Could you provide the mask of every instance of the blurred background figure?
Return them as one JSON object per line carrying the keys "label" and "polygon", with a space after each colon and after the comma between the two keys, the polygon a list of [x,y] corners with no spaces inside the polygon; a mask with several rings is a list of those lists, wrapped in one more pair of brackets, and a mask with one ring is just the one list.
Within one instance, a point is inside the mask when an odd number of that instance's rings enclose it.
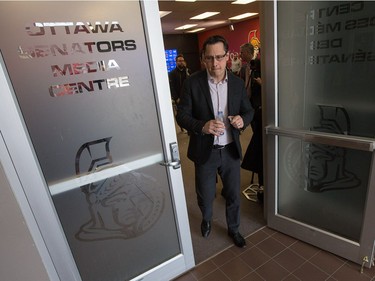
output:
{"label": "blurred background figure", "polygon": [[231,64],[231,69],[230,67],[231,72],[235,74],[235,75],[239,75],[240,73],[242,62],[240,57],[238,53],[236,52],[230,54]]}
{"label": "blurred background figure", "polygon": [[260,61],[254,54],[255,50],[253,45],[249,43],[246,43],[240,46],[240,55],[243,63],[245,63],[241,68],[240,73],[240,77],[245,81],[245,85],[247,92],[248,96],[252,102],[253,107],[260,106],[261,89],[260,66]]}
{"label": "blurred background figure", "polygon": [[261,86],[262,83],[261,78],[261,67],[260,61],[254,53],[254,46],[249,43],[245,43],[240,47],[242,60],[247,63],[241,69],[240,76],[245,82],[247,94],[254,109],[255,110],[254,117],[251,123],[253,134],[243,159],[241,166],[242,168],[253,172],[258,175],[258,182],[259,186],[258,191],[258,200],[262,202],[263,200],[263,156],[262,133],[262,109]]}
{"label": "blurred background figure", "polygon": [[[182,89],[182,86],[185,80],[189,75],[190,77],[190,72],[188,68],[185,60],[183,54],[178,54],[176,58],[176,68],[169,73],[169,81],[172,101],[174,113],[174,115],[176,115],[177,105],[179,102]],[[180,128],[181,132],[186,132],[181,126]]]}

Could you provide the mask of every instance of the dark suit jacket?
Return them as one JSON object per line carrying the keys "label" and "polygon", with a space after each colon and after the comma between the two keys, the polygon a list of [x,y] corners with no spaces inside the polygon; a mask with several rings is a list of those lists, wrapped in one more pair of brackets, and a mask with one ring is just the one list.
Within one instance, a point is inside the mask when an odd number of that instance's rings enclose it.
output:
{"label": "dark suit jacket", "polygon": [[[190,139],[187,157],[197,164],[202,164],[207,161],[213,148],[214,136],[210,134],[206,135],[202,133],[202,129],[206,122],[215,118],[215,114],[213,107],[209,89],[207,71],[203,70],[194,74],[185,80],[176,118],[178,125],[188,130],[190,134]],[[228,115],[234,116],[239,114],[243,119],[245,129],[248,126],[254,116],[254,111],[246,94],[243,80],[228,71]],[[240,131],[231,126],[231,131],[237,150],[239,159],[243,157],[239,138]]]}
{"label": "dark suit jacket", "polygon": [[185,80],[190,74],[189,75],[189,71],[186,67],[182,70],[181,70],[177,67],[169,73],[169,81],[170,85],[171,97],[174,101],[177,101],[180,97],[182,89],[183,83]]}
{"label": "dark suit jacket", "polygon": [[[258,78],[261,77],[260,59],[256,59],[251,61],[251,65],[250,67],[252,71],[251,74],[250,86],[251,88],[251,94],[250,101],[254,109],[258,109],[261,105],[261,85],[259,85],[255,80],[254,82],[254,78]],[[241,67],[239,76],[245,81],[246,81],[246,69],[247,65],[245,65]]]}

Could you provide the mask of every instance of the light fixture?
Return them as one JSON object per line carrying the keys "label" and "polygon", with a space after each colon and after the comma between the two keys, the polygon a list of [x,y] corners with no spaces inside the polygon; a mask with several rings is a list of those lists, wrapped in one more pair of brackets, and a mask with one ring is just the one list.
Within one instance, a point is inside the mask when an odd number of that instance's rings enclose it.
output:
{"label": "light fixture", "polygon": [[257,1],[255,0],[237,0],[231,3],[232,4],[247,4]]}
{"label": "light fixture", "polygon": [[175,0],[175,2],[196,2],[196,0]]}
{"label": "light fixture", "polygon": [[188,29],[192,27],[199,25],[197,24],[188,24],[175,28],[175,30],[183,30]]}
{"label": "light fixture", "polygon": [[199,20],[214,16],[215,15],[219,14],[221,12],[206,12],[201,14],[190,18],[192,20]]}
{"label": "light fixture", "polygon": [[195,33],[206,29],[204,28],[196,28],[198,29],[189,30],[185,32],[191,33]]}
{"label": "light fixture", "polygon": [[249,17],[259,14],[257,13],[247,13],[239,15],[229,18],[229,20],[238,20]]}
{"label": "light fixture", "polygon": [[231,24],[229,26],[230,31],[234,31],[234,26],[235,25]]}
{"label": "light fixture", "polygon": [[159,15],[161,19],[162,18],[167,15],[171,13],[173,11],[159,11]]}

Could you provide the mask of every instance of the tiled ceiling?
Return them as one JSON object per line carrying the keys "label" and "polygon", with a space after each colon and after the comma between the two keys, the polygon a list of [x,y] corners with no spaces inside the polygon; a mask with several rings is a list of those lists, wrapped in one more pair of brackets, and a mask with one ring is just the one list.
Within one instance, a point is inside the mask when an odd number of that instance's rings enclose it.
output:
{"label": "tiled ceiling", "polygon": [[[259,3],[258,1],[243,5],[238,5],[230,4],[234,1],[225,1],[227,0],[220,1],[198,0],[195,2],[180,2],[169,0],[158,0],[159,7],[159,11],[171,11],[173,12],[161,18],[161,21],[163,34],[182,34],[187,32],[187,30],[175,30],[175,28],[186,24],[196,23],[198,25],[190,29],[194,29],[204,27],[205,31],[223,26],[228,26],[232,23],[240,22],[238,21],[229,21],[228,18],[249,12],[254,13],[259,13]],[[201,20],[190,20],[190,18],[205,12],[221,12],[218,14],[209,18]],[[242,20],[247,20],[253,18],[251,17]],[[259,17],[257,15],[252,17]]]}

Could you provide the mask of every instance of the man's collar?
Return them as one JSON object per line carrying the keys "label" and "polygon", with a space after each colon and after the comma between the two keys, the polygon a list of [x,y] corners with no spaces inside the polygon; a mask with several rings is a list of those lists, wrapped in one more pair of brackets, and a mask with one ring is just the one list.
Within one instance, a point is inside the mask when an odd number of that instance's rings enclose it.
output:
{"label": "man's collar", "polygon": [[[208,81],[213,82],[211,83],[215,83],[215,82],[214,78],[210,75],[209,71],[206,69]],[[223,79],[217,83],[223,82],[221,83],[226,82],[228,81],[228,70],[226,70],[224,79]]]}

